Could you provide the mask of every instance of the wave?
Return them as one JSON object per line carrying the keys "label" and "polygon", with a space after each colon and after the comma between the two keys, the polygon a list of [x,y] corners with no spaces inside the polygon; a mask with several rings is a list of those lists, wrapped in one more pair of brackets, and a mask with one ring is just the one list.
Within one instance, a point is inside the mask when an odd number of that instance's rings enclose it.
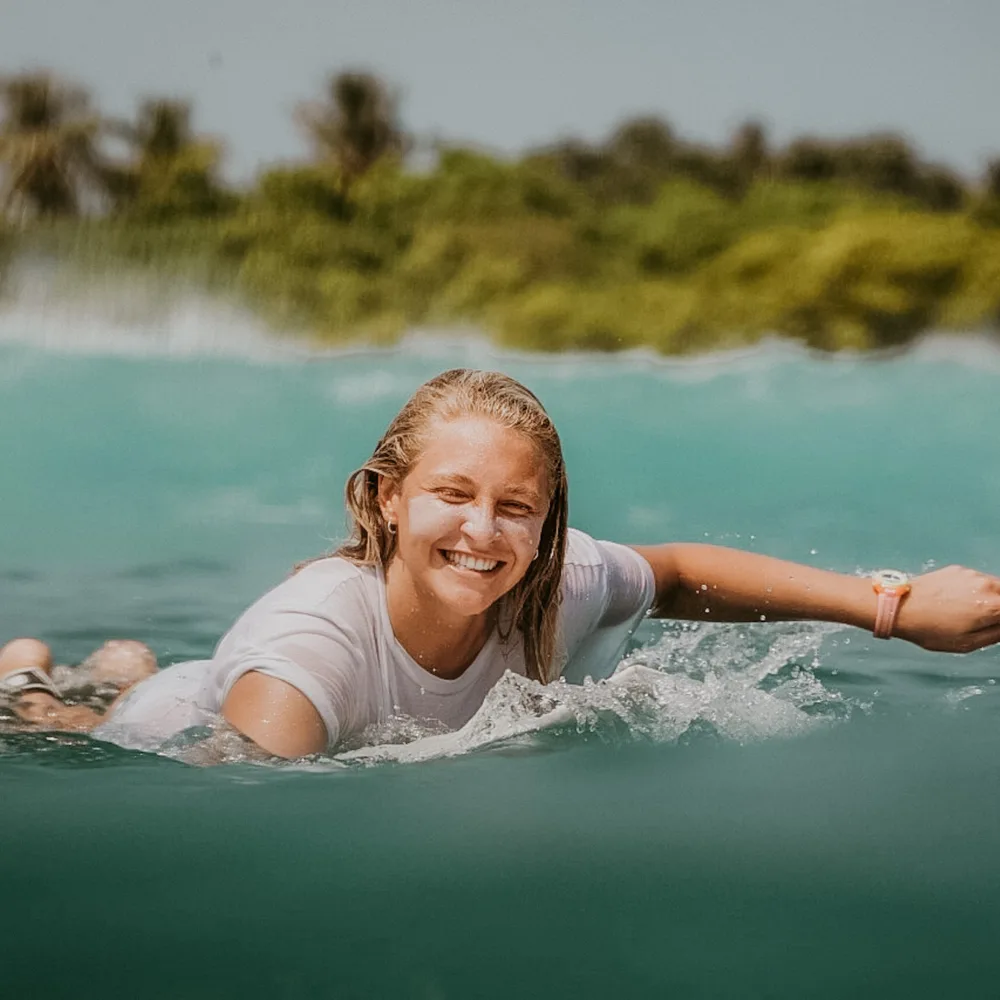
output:
{"label": "wave", "polygon": [[[207,292],[196,283],[149,274],[80,274],[55,262],[20,262],[7,276],[8,291],[0,302],[0,344],[19,345],[54,354],[82,354],[135,358],[233,358],[267,365],[403,352],[414,359],[482,367],[521,363],[540,366],[554,380],[604,372],[610,359],[606,353],[572,351],[553,354],[508,350],[493,343],[482,329],[470,326],[449,328],[413,327],[391,348],[359,341],[326,346],[300,333],[276,331],[230,296]],[[949,363],[1000,374],[1000,342],[994,334],[930,332],[905,348],[873,352],[841,352],[832,356],[775,334],[753,345],[724,349],[688,357],[666,357],[648,348],[636,348],[614,355],[616,367],[687,382],[811,361],[848,368],[888,357],[906,357],[925,364]]]}
{"label": "wave", "polygon": [[420,762],[488,749],[538,746],[540,738],[594,738],[609,742],[675,742],[695,730],[740,743],[800,735],[850,714],[857,706],[822,684],[814,674],[823,640],[840,627],[808,623],[759,630],[688,623],[674,626],[657,641],[626,656],[609,679],[579,685],[562,682],[545,685],[508,672],[490,692],[473,718],[461,729],[448,733],[429,731],[411,719],[393,720],[362,734],[364,745],[335,754],[331,763],[343,765]]}
{"label": "wave", "polygon": [[0,344],[25,346],[52,354],[81,354],[121,357],[229,357],[273,362],[289,355],[308,353],[294,342],[279,339],[248,311],[220,297],[150,277],[67,279],[62,268],[37,263],[15,269],[10,281],[13,290],[0,301]]}
{"label": "wave", "polygon": [[[798,736],[849,717],[855,710],[869,707],[824,686],[816,675],[823,641],[842,627],[810,622],[747,626],[671,623],[655,641],[627,655],[608,679],[574,684],[561,681],[546,685],[509,672],[493,687],[474,716],[461,728],[452,732],[436,722],[399,716],[369,727],[341,751],[304,762],[279,763],[219,718],[190,728],[166,740],[130,731],[119,739],[111,730],[101,736],[131,751],[142,751],[196,766],[238,763],[323,770],[372,765],[417,763],[487,751],[538,750],[595,740],[618,745],[636,742],[672,743],[694,735],[741,743]],[[75,691],[75,701],[87,691]]]}

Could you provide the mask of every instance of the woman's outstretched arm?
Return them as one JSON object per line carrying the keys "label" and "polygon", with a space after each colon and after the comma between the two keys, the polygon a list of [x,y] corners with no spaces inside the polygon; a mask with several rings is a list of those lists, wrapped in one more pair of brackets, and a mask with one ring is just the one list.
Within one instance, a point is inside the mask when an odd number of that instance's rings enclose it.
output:
{"label": "woman's outstretched arm", "polygon": [[[869,579],[817,569],[749,552],[708,545],[679,543],[654,546],[635,546],[653,567],[657,593],[652,612],[658,617],[694,620],[735,621],[817,620],[844,623],[872,631],[875,622],[877,598]],[[1000,579],[959,566],[950,566],[913,578],[910,593],[903,599],[893,634],[928,649],[951,652],[968,652],[1000,641]]]}

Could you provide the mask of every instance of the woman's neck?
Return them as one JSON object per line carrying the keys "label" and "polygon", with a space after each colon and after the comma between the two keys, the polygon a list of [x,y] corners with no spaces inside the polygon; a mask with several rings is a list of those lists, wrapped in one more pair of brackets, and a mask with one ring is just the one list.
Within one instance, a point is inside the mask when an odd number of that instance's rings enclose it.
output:
{"label": "woman's neck", "polygon": [[457,679],[470,666],[484,646],[495,624],[492,608],[484,614],[471,617],[449,614],[429,595],[421,593],[402,565],[393,560],[385,570],[386,599],[390,623],[396,639],[417,664],[435,676],[445,679]]}

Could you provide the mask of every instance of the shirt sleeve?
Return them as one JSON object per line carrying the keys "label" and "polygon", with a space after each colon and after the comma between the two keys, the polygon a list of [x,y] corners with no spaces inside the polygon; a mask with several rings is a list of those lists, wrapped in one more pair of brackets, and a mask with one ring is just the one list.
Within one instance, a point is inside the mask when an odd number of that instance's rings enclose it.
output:
{"label": "shirt sleeve", "polygon": [[655,580],[652,568],[646,559],[632,548],[618,543],[603,541],[594,541],[602,555],[605,569],[605,607],[600,622],[601,627],[617,626],[638,616],[643,617],[651,606],[655,597]]}
{"label": "shirt sleeve", "polygon": [[358,661],[362,645],[357,627],[343,600],[325,601],[314,607],[297,599],[294,592],[282,595],[277,589],[248,610],[221,642],[214,656],[216,697],[220,709],[235,683],[247,673],[255,671],[289,683],[307,698],[320,716],[326,729],[328,747],[333,748],[341,736],[354,729],[362,714],[365,700],[363,686],[364,673]]}
{"label": "shirt sleeve", "polygon": [[561,630],[565,660],[563,674],[570,681],[581,681],[585,676],[600,677],[609,675],[617,665],[629,639],[652,605],[655,595],[655,581],[650,564],[632,548],[613,542],[598,541],[579,531],[570,530],[562,585]]}

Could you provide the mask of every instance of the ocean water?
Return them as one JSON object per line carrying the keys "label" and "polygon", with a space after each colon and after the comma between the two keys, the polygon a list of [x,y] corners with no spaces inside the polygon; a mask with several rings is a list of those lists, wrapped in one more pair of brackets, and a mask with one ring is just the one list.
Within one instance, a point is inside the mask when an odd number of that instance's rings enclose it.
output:
{"label": "ocean water", "polygon": [[[804,623],[701,626],[649,622],[611,681],[579,687],[504,680],[464,731],[444,735],[389,727],[376,748],[282,767],[237,760],[204,768],[188,752],[136,753],[78,736],[0,733],[0,982],[3,996],[187,998],[252,997],[996,997],[1000,964],[1000,648],[957,658],[835,626]],[[686,539],[738,546],[851,573],[888,565],[916,572],[953,561],[1000,573],[1000,348],[979,338],[933,338],[903,356],[822,359],[782,345],[680,363],[643,356],[505,356],[478,339],[414,335],[393,352],[309,352],[265,333],[247,316],[188,297],[149,308],[109,307],[98,298],[55,308],[17,301],[0,310],[0,640],[28,633],[48,640],[63,663],[76,663],[108,636],[144,639],[165,663],[207,655],[237,613],[301,559],[329,549],[342,532],[341,487],[414,386],[454,364],[502,368],[531,385],[555,416],[568,455],[573,523],[595,535],[633,543]]]}

